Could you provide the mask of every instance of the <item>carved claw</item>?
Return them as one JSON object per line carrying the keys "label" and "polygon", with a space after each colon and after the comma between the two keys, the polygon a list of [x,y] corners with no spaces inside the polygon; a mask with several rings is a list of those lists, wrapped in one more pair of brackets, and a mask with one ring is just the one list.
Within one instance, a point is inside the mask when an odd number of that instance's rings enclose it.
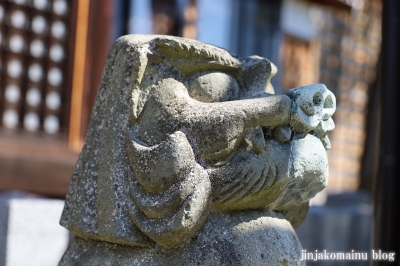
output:
{"label": "carved claw", "polygon": [[[208,217],[210,210],[210,200],[211,186],[207,174],[201,166],[196,165],[192,170],[185,178],[193,180],[196,177],[198,182],[189,195],[175,206],[165,206],[170,209],[175,209],[172,213],[165,213],[162,217],[156,218],[150,217],[146,215],[145,211],[151,211],[149,210],[140,209],[147,206],[139,206],[136,204],[130,204],[128,207],[128,212],[133,223],[145,234],[150,238],[165,248],[174,248],[188,242],[203,226]],[[168,198],[163,205],[168,205]],[[135,192],[131,188],[131,193]],[[152,200],[148,195],[148,200]],[[134,179],[131,175],[130,179]]]}
{"label": "carved claw", "polygon": [[130,194],[133,200],[128,207],[128,212],[133,223],[146,235],[165,248],[173,248],[188,242],[204,224],[210,211],[210,204],[211,186],[207,171],[197,164],[190,144],[184,133],[180,131],[167,135],[166,140],[157,145],[150,147],[140,144],[132,126],[127,137],[126,148],[131,170],[128,175]]}
{"label": "carved claw", "polygon": [[184,133],[179,131],[167,136],[165,141],[158,145],[151,147],[149,147],[139,144],[138,140],[135,135],[133,129],[130,128],[127,144],[127,151],[128,157],[137,181],[148,191],[159,192],[167,190],[169,188],[180,179],[182,175],[190,170],[195,163],[195,157],[192,149]]}

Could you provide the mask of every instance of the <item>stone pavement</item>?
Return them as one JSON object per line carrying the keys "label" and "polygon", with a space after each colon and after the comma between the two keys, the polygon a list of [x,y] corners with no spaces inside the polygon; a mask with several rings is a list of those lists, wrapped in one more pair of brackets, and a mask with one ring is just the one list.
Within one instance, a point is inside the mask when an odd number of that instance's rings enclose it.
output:
{"label": "stone pavement", "polygon": [[66,248],[69,240],[69,232],[59,225],[59,218],[61,214],[64,203],[62,200],[41,198],[36,195],[15,191],[17,192],[0,193],[0,266],[36,266],[57,265],[57,264]]}

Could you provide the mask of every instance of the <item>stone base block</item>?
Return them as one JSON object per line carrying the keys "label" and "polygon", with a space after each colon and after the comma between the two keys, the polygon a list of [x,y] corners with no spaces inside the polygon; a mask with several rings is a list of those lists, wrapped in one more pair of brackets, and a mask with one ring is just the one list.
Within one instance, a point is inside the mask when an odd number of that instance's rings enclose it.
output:
{"label": "stone base block", "polygon": [[258,211],[250,210],[240,212],[211,214],[203,229],[187,244],[175,249],[165,249],[157,245],[150,248],[143,248],[98,241],[75,237],[59,263],[60,266],[69,265],[169,265],[177,266],[182,265],[305,265],[301,260],[301,245],[296,234],[291,225],[282,215],[269,211]]}

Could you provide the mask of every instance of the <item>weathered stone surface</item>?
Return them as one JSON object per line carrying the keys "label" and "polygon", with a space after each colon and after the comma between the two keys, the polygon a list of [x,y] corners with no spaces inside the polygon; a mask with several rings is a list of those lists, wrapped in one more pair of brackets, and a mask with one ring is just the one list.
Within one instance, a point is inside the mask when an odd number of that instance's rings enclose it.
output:
{"label": "weathered stone surface", "polygon": [[165,249],[160,246],[152,248],[145,248],[117,245],[103,241],[87,240],[75,238],[66,252],[59,265],[190,265],[302,265],[298,259],[301,253],[300,243],[292,227],[283,215],[268,211],[257,211],[243,211],[219,214],[211,214],[203,229],[189,244],[173,249]]}
{"label": "weathered stone surface", "polygon": [[[193,257],[194,261],[211,265],[213,260],[199,256],[199,246],[204,245],[226,254],[225,242],[212,243],[217,236],[233,243],[229,247],[244,265],[263,264],[257,254],[259,245],[265,257],[288,265],[297,263],[300,245],[289,223],[297,227],[307,214],[308,201],[327,185],[328,165],[325,149],[329,143],[326,134],[335,127],[331,118],[335,110],[335,97],[324,85],[319,84],[293,89],[282,95],[274,95],[269,79],[276,73],[276,67],[266,59],[255,56],[243,59],[235,58],[222,49],[192,40],[166,36],[131,35],[122,37],[113,46],[106,64],[84,146],[74,173],[61,220],[61,224],[79,236],[70,247],[63,259],[63,265],[72,264],[82,245],[88,250],[80,260],[81,265],[100,258],[99,250],[114,250],[109,263],[115,264],[124,257],[156,265],[185,262],[178,256]],[[268,243],[268,233],[286,231],[283,237]],[[110,243],[130,245],[114,247]],[[222,232],[229,232],[225,239]]]}

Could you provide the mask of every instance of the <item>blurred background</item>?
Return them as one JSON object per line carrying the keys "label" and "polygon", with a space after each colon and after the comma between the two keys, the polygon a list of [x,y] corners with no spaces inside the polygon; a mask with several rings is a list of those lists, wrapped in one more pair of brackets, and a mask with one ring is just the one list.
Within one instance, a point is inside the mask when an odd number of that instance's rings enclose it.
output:
{"label": "blurred background", "polygon": [[[382,129],[386,124],[380,117],[390,117],[390,133],[397,130],[396,109],[385,110],[380,103],[386,99],[388,104],[398,93],[389,90],[386,72],[397,67],[388,53],[395,51],[396,38],[393,34],[398,28],[399,11],[389,5],[398,6],[398,1],[362,0],[139,0],[0,0],[0,265],[56,265],[69,241],[69,233],[57,225],[74,166],[84,141],[88,123],[107,53],[114,41],[120,36],[131,33],[172,35],[195,39],[221,47],[240,57],[259,55],[270,59],[278,68],[278,74],[271,80],[277,94],[291,88],[322,82],[337,96],[337,110],[334,116],[336,128],[330,135],[332,149],[328,152],[330,175],[328,187],[313,199],[307,220],[297,230],[304,249],[311,251],[319,250],[351,252],[351,250],[369,252],[373,246],[380,246],[376,232],[387,240],[386,234],[394,234],[395,251],[399,253],[398,242],[400,234],[383,223],[388,219],[395,225],[399,224],[397,219],[390,204],[397,195],[398,183],[391,171],[391,178],[380,172],[379,163],[382,158]],[[383,53],[382,25],[392,25],[387,33],[387,54]],[[381,220],[373,215],[386,215],[378,209],[381,205],[392,215]],[[369,262],[342,262],[334,265],[369,265]],[[395,23],[385,21],[382,12],[386,12],[387,19],[398,17]],[[379,180],[385,180],[384,193],[379,191]],[[386,146],[396,149],[397,145],[390,141]],[[391,157],[390,167],[395,167],[396,161]],[[378,231],[382,227],[387,228],[390,232]],[[392,71],[392,81],[398,76]],[[391,134],[385,140],[394,140]]]}

